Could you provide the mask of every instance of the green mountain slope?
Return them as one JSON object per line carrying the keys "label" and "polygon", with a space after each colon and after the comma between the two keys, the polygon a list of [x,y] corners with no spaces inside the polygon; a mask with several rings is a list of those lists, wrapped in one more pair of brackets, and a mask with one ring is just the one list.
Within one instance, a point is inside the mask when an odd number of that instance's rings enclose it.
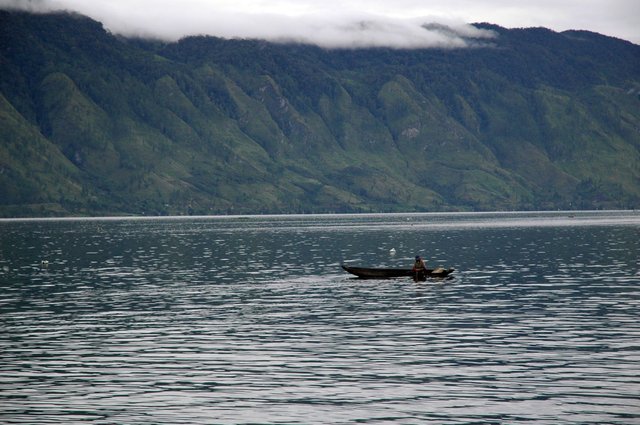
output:
{"label": "green mountain slope", "polygon": [[194,37],[171,43],[124,39],[107,33],[99,23],[77,15],[0,12],[0,216],[100,214],[188,214],[607,208],[634,208],[640,205],[640,46],[589,32],[575,31],[557,33],[543,29],[510,30],[482,23],[497,34],[490,46],[452,50],[325,50],[312,46],[271,44],[267,42]]}

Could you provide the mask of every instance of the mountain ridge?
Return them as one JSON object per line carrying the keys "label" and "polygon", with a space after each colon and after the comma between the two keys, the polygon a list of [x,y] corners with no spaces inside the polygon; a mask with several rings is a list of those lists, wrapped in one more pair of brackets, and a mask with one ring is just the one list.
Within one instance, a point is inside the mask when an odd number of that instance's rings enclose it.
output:
{"label": "mountain ridge", "polygon": [[226,40],[209,37],[191,37],[172,43],[123,38],[106,32],[101,24],[79,15],[0,12],[0,216],[139,214],[198,214],[617,208],[636,208],[640,198],[640,46],[585,31],[554,32],[546,29],[507,29],[488,24],[477,24],[496,33],[492,48],[397,50],[383,48],[330,50],[299,44],[275,44],[257,40]]}

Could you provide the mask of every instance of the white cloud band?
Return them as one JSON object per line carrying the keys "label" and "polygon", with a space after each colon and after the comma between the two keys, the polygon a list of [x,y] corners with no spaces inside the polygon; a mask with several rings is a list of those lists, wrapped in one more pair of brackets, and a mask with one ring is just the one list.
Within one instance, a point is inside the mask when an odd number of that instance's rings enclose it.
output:
{"label": "white cloud band", "polygon": [[191,35],[210,35],[225,38],[263,39],[278,42],[294,42],[317,45],[327,48],[389,47],[394,48],[427,48],[431,47],[452,48],[466,47],[480,39],[492,38],[493,34],[458,21],[440,22],[440,25],[426,25],[434,19],[420,18],[405,19],[371,14],[350,12],[341,10],[321,13],[309,13],[302,8],[293,9],[289,14],[284,8],[281,13],[265,12],[263,8],[256,8],[257,12],[245,11],[224,2],[206,2],[195,0],[181,1],[159,1],[129,0],[125,2],[97,0],[89,2],[77,0],[0,0],[0,6],[17,8],[37,12],[48,12],[56,10],[72,10],[86,15],[103,23],[107,29],[115,33],[129,36],[150,37],[173,41]]}
{"label": "white cloud band", "polygon": [[[511,0],[212,0],[0,0],[0,7],[44,12],[67,10],[78,12],[101,22],[112,32],[127,35],[146,36],[174,40],[191,35],[211,35],[226,38],[257,38],[275,41],[295,41],[335,48],[382,46],[401,48],[440,47],[463,47],[475,43],[471,40],[489,37],[490,33],[478,30],[462,22],[489,22],[508,27],[544,26],[559,31],[570,29],[585,29],[640,42],[638,19],[640,15],[640,0],[532,0],[528,2],[515,2]],[[421,25],[430,22],[446,23],[452,30],[444,31]]]}

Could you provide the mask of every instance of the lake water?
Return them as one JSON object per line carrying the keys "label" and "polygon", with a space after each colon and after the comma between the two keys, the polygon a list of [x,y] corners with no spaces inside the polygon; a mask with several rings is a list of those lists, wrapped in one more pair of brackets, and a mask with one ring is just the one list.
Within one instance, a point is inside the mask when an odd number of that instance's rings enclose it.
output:
{"label": "lake water", "polygon": [[[640,424],[640,212],[574,212],[560,213],[440,214],[218,217],[146,219],[0,220],[0,422],[7,424],[231,424],[252,423],[357,424]],[[354,280],[340,269],[342,261],[353,265],[410,267],[415,254],[422,254],[429,266],[455,267],[453,279],[414,283],[411,279]]]}

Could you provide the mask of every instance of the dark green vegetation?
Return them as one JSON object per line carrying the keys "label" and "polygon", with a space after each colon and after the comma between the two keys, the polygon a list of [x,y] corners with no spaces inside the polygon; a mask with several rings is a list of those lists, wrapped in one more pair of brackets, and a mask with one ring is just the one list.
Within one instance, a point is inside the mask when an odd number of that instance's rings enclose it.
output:
{"label": "dark green vegetation", "polygon": [[637,208],[640,202],[640,46],[592,33],[577,31],[558,33],[543,29],[509,30],[484,24],[498,34],[490,47],[454,50],[325,50],[311,46],[196,37],[170,44],[121,38],[105,32],[99,23],[73,14],[38,15],[0,11],[0,216],[46,215],[264,213],[534,209]]}

